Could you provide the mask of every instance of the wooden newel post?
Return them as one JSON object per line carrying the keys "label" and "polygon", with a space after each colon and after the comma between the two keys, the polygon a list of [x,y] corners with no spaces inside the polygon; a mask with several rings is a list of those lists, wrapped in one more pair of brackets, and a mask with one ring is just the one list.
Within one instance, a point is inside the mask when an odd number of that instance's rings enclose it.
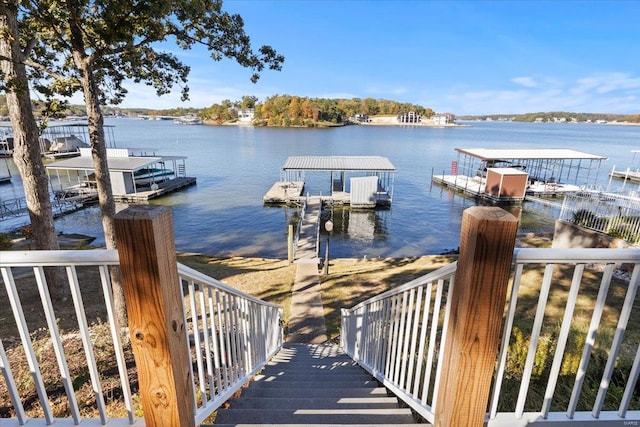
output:
{"label": "wooden newel post", "polygon": [[129,323],[129,329],[139,380],[140,392],[146,426],[195,426],[192,381],[189,365],[190,359],[185,330],[181,287],[178,278],[172,219],[170,209],[160,206],[138,205],[127,208],[115,216],[115,228]]}
{"label": "wooden newel post", "polygon": [[512,259],[518,222],[514,216],[498,207],[472,207],[464,211],[461,230],[460,251],[453,290],[449,296],[451,300],[451,309],[446,340],[444,346],[442,374],[435,405],[435,426],[482,426],[486,415],[492,378],[495,368]]}

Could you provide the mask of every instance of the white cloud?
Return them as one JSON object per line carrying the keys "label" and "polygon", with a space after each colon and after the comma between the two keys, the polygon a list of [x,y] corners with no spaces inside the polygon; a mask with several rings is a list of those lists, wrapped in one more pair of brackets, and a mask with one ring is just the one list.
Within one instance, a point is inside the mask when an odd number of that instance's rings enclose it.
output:
{"label": "white cloud", "polygon": [[511,79],[512,82],[525,87],[534,87],[538,86],[538,84],[533,77],[516,77]]}
{"label": "white cloud", "polygon": [[512,114],[547,111],[561,111],[630,114],[640,112],[640,78],[627,73],[612,72],[610,73],[597,73],[568,81],[552,76],[539,78],[535,82],[528,77],[521,77],[509,80],[525,87],[515,90],[506,90],[500,87],[479,91],[469,90],[469,88],[454,88],[439,100],[433,98],[431,105],[446,105],[457,115],[503,114],[512,113]]}

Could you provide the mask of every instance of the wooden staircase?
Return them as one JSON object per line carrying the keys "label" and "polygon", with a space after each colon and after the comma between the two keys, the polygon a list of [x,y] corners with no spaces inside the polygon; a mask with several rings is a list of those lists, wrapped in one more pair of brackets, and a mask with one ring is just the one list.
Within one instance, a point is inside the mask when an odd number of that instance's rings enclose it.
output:
{"label": "wooden staircase", "polygon": [[312,426],[316,425],[351,426],[387,425],[400,426],[417,425],[409,408],[400,408],[396,397],[388,395],[386,389],[361,368],[337,346],[326,344],[287,344],[238,397],[230,401],[229,407],[218,411],[215,422],[216,427],[237,426],[280,426],[285,425]]}

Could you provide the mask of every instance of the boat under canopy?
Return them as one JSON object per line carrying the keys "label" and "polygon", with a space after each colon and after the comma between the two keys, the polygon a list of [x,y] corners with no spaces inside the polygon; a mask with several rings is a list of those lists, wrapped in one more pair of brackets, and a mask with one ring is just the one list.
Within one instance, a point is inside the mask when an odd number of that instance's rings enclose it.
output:
{"label": "boat under canopy", "polygon": [[[149,149],[126,149],[107,149],[107,159],[113,194],[117,200],[144,200],[158,196],[164,193],[162,186],[169,182],[177,182],[186,180],[190,183],[195,183],[195,179],[186,177],[185,172],[185,162],[186,156],[162,156],[150,155]],[[46,165],[46,170],[55,171],[58,176],[58,183],[62,182],[59,175],[62,171],[70,185],[66,188],[54,189],[55,193],[76,191],[84,194],[89,192],[96,187],[94,171],[94,165],[90,150],[82,148],[80,156],[57,161]]]}
{"label": "boat under canopy", "polygon": [[[451,163],[451,170],[449,174],[435,175],[431,178],[434,182],[462,190],[467,193],[489,199],[496,202],[506,202],[523,201],[525,194],[536,195],[555,195],[595,188],[600,170],[601,163],[606,157],[571,149],[561,148],[492,149],[484,148],[456,148],[458,160]],[[500,187],[504,183],[510,184],[511,177],[518,176],[513,182],[524,182],[522,190],[511,194],[503,194]],[[486,179],[491,171],[494,176],[490,189]],[[527,181],[522,181],[521,175],[527,173]]]}

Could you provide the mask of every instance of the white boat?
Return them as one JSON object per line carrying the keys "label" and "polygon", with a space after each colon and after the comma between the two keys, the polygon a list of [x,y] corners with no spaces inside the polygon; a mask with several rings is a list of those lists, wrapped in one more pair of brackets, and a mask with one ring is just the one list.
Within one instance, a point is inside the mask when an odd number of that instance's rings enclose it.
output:
{"label": "white boat", "polygon": [[174,171],[170,169],[164,168],[164,162],[159,162],[155,165],[159,165],[163,167],[147,167],[138,170],[134,172],[134,177],[136,185],[143,186],[149,186],[155,183],[163,182],[167,180],[172,179],[175,175]]}
{"label": "white boat", "polygon": [[191,125],[199,125],[203,124],[203,120],[195,116],[183,116],[174,119],[174,124]]}
{"label": "white boat", "polygon": [[56,137],[49,147],[48,151],[45,155],[48,157],[58,158],[63,157],[68,157],[80,155],[79,148],[89,148],[90,145],[74,135],[68,135],[70,136]]}

